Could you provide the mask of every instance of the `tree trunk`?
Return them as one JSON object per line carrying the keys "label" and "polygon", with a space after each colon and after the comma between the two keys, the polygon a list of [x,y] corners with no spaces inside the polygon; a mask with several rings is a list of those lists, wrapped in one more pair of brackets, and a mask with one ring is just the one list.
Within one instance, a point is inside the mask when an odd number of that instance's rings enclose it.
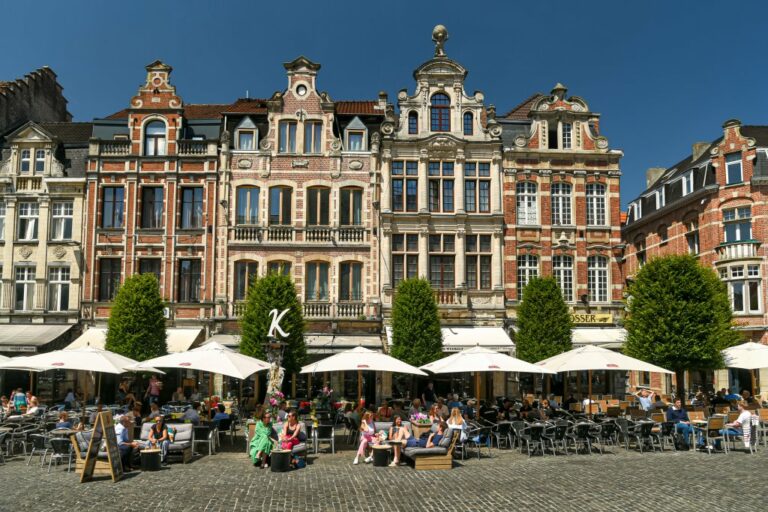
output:
{"label": "tree trunk", "polygon": [[685,383],[685,370],[679,370],[679,369],[675,371],[676,381],[676,398],[680,398],[683,406],[684,406],[686,402]]}

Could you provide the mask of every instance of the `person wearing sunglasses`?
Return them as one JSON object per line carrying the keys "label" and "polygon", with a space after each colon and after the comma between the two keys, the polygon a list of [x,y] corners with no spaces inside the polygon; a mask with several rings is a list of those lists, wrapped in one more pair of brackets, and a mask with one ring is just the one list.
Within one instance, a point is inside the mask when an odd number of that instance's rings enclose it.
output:
{"label": "person wearing sunglasses", "polygon": [[253,464],[262,468],[267,467],[268,458],[277,441],[276,435],[273,429],[271,412],[265,410],[262,414],[260,421],[256,423],[254,436],[251,440],[249,449],[249,453]]}

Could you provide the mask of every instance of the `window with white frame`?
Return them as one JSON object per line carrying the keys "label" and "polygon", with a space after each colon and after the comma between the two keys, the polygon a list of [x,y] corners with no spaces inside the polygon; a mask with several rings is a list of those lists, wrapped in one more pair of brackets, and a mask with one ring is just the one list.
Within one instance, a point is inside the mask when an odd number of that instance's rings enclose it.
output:
{"label": "window with white frame", "polygon": [[31,149],[24,149],[20,151],[19,170],[20,173],[29,173],[31,168]]}
{"label": "window with white frame", "polygon": [[363,122],[356,116],[346,127],[345,132],[346,142],[345,147],[347,151],[354,152],[362,152],[367,150],[366,137],[367,129]]}
{"label": "window with white frame", "polygon": [[586,185],[586,200],[587,226],[602,226],[606,225],[605,185],[598,183],[590,183]]}
{"label": "window with white frame", "polygon": [[235,130],[236,134],[236,149],[242,151],[255,151],[258,147],[258,131],[256,126],[250,117],[245,117],[237,126]]}
{"label": "window with white frame", "polygon": [[320,121],[309,121],[304,123],[304,153],[311,154],[317,154],[321,153],[322,131],[323,123]]}
{"label": "window with white frame", "polygon": [[38,228],[39,206],[38,202],[21,202],[18,207],[18,224],[17,239],[22,241],[33,240],[37,240],[38,236]]}
{"label": "window with white frame", "polygon": [[466,162],[464,166],[465,186],[465,211],[469,212],[490,213],[490,190],[491,186],[490,175],[490,163],[486,162]]}
{"label": "window with white frame", "polygon": [[430,161],[428,165],[429,185],[428,195],[429,199],[429,210],[432,212],[441,212],[445,213],[454,211],[454,162]]}
{"label": "window with white frame", "polygon": [[245,300],[250,286],[255,281],[258,276],[258,262],[254,261],[243,260],[235,262],[234,268],[235,272],[234,293],[234,300]]}
{"label": "window with white frame", "polygon": [[599,303],[608,301],[608,258],[603,256],[589,256],[587,260],[588,273],[587,277],[589,298],[590,302]]}
{"label": "window with white frame", "polygon": [[185,187],[181,189],[182,194],[181,221],[181,228],[186,229],[203,228],[203,193],[204,191],[202,187]]}
{"label": "window with white frame", "polygon": [[35,151],[35,159],[34,170],[35,174],[42,174],[45,170],[45,150],[39,149]]}
{"label": "window with white frame", "polygon": [[35,280],[35,266],[17,266],[15,269],[15,311],[30,311],[34,308]]}
{"label": "window with white frame", "polygon": [[339,299],[342,301],[362,301],[362,263],[356,262],[342,262],[339,267]]}
{"label": "window with white frame", "polygon": [[663,185],[662,187],[654,191],[655,200],[656,204],[656,210],[660,209],[665,206],[665,190]]}
{"label": "window with white frame", "polygon": [[751,208],[750,206],[727,209],[722,210],[723,219],[724,239],[725,243],[731,243],[749,240],[752,238],[751,221]]}
{"label": "window with white frame", "polygon": [[393,287],[396,288],[399,283],[405,279],[409,279],[417,277],[418,273],[418,260],[419,256],[418,239],[418,234],[400,234],[392,234],[392,273]]}
{"label": "window with white frame", "polygon": [[561,123],[562,137],[562,149],[570,149],[572,146],[572,123]]}
{"label": "window with white frame", "polygon": [[639,268],[643,267],[646,262],[646,242],[644,236],[640,235],[637,239],[636,237],[634,244],[635,248],[635,254]]}
{"label": "window with white frame", "polygon": [[121,277],[121,266],[122,262],[120,258],[101,258],[99,261],[99,301],[110,301],[114,299],[120,285]]}
{"label": "window with white frame", "polygon": [[450,289],[455,287],[455,235],[451,234],[436,234],[434,235],[429,235],[429,273],[431,285],[436,288],[445,289]]}
{"label": "window with white frame", "polygon": [[312,261],[305,264],[306,275],[305,282],[305,299],[308,301],[329,301],[329,262]]}
{"label": "window with white frame", "polygon": [[0,199],[0,241],[3,241],[5,238],[5,228],[6,208],[6,203]]}
{"label": "window with white frame", "polygon": [[759,314],[762,310],[761,285],[761,272],[759,264],[749,264],[745,265],[733,265],[728,268],[720,268],[721,279],[725,280],[728,288],[733,313],[738,315]]}
{"label": "window with white frame", "polygon": [[517,286],[518,300],[523,300],[523,291],[525,287],[530,281],[533,278],[539,276],[538,267],[538,256],[529,254],[517,255]]}
{"label": "window with white frame", "polygon": [[686,223],[687,232],[686,233],[686,240],[689,254],[695,255],[699,253],[699,240],[698,221],[693,220]]}
{"label": "window with white frame", "polygon": [[516,201],[517,209],[516,216],[518,225],[534,225],[538,224],[537,202],[537,187],[535,183],[531,182],[518,182],[516,185]]}
{"label": "window with white frame", "polygon": [[60,312],[67,311],[69,307],[70,273],[70,268],[66,266],[49,267],[48,298],[48,310]]}
{"label": "window with white frame", "polygon": [[162,269],[162,258],[140,258],[139,261],[139,274],[151,274],[155,276],[159,285],[161,281]]}
{"label": "window with white frame", "polygon": [[144,155],[149,156],[161,156],[166,155],[166,126],[164,122],[160,121],[151,121],[145,125],[144,148]]}
{"label": "window with white frame", "polygon": [[164,212],[163,201],[163,187],[149,186],[145,186],[141,188],[142,207],[141,212],[141,228],[158,229],[163,227],[163,216]]}
{"label": "window with white frame", "polygon": [[551,201],[552,225],[572,225],[571,210],[571,196],[572,186],[567,183],[560,182],[551,184]]}
{"label": "window with white frame", "polygon": [[683,174],[682,180],[682,195],[684,196],[688,195],[692,193],[694,189],[694,172],[695,171],[691,170]]}
{"label": "window with white frame", "polygon": [[124,195],[124,191],[123,187],[104,187],[102,199],[102,228],[123,228]]}
{"label": "window with white frame", "polygon": [[278,149],[279,153],[296,153],[296,144],[297,122],[290,120],[279,121],[279,140]]}
{"label": "window with white frame", "polygon": [[414,161],[393,161],[391,173],[392,175],[392,211],[404,211],[413,212],[417,211],[418,197],[418,162]]}
{"label": "window with white frame", "polygon": [[479,235],[466,235],[466,243],[465,247],[466,257],[465,270],[466,268],[466,287],[469,289],[491,289],[492,239],[491,234],[485,235],[481,234]]}
{"label": "window with white frame", "polygon": [[556,255],[552,257],[553,267],[553,274],[562,292],[564,301],[569,302],[573,301],[573,257],[566,255]]}
{"label": "window with white frame", "polygon": [[68,240],[72,239],[73,211],[73,201],[58,201],[53,203],[51,213],[52,218],[51,231],[51,240]]}
{"label": "window with white frame", "polygon": [[260,188],[253,186],[242,186],[237,188],[236,211],[236,224],[241,225],[254,225],[258,224],[259,216],[259,200]]}
{"label": "window with white frame", "polygon": [[742,156],[740,152],[736,153],[733,153],[726,155],[726,183],[729,184],[741,183],[743,181],[742,164]]}

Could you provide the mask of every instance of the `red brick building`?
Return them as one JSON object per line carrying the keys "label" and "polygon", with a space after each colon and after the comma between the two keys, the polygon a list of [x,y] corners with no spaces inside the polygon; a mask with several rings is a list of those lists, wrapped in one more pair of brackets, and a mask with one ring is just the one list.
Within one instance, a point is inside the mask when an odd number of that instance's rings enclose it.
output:
{"label": "red brick building", "polygon": [[[645,262],[654,257],[672,254],[695,254],[702,264],[712,266],[727,284],[735,319],[747,340],[768,344],[768,312],[765,305],[766,293],[766,249],[762,244],[768,234],[766,195],[768,180],[768,126],[742,126],[738,120],[729,120],[723,126],[723,134],[712,142],[694,143],[691,154],[670,168],[650,168],[646,175],[646,190],[629,205],[627,220],[621,233],[627,246],[623,272],[629,280]],[[749,387],[749,376],[737,371],[723,370],[715,373],[715,387]],[[689,377],[691,386],[711,384],[710,377],[693,372]],[[763,382],[768,381],[768,375],[761,372]]]}

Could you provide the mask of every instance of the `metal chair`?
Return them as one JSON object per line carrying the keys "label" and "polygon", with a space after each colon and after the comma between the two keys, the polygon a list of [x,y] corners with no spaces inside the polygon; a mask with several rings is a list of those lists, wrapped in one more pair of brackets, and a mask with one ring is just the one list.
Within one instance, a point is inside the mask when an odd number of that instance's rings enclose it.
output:
{"label": "metal chair", "polygon": [[218,420],[218,423],[216,427],[216,435],[219,447],[220,446],[221,436],[224,435],[228,435],[232,446],[234,445],[234,435],[232,431],[232,419],[230,418]]}
{"label": "metal chair", "polygon": [[591,446],[592,442],[592,438],[590,435],[590,430],[594,427],[592,423],[583,422],[581,423],[577,423],[572,426],[570,431],[566,435],[568,442],[567,444],[573,443],[576,452],[578,455],[579,446],[581,446],[587,450],[590,455],[592,453]]}
{"label": "metal chair", "polygon": [[480,459],[482,446],[485,445],[488,449],[488,456],[491,457],[491,444],[492,440],[491,433],[491,427],[487,426],[479,426],[468,430],[467,431],[467,438],[464,444],[468,447],[474,447],[477,452],[477,458]]}
{"label": "metal chair", "polygon": [[636,424],[633,432],[633,436],[641,453],[643,453],[643,448],[650,446],[651,450],[655,450],[657,446],[654,442],[655,439],[658,443],[658,448],[663,451],[659,441],[652,433],[655,423],[648,421],[641,421]]}
{"label": "metal chair", "polygon": [[522,454],[522,443],[520,438],[520,434],[525,428],[526,424],[522,421],[511,421],[510,424],[510,434],[511,438],[514,443],[519,449]]}
{"label": "metal chair", "polygon": [[497,447],[500,450],[502,441],[508,449],[511,445],[510,439],[511,427],[511,423],[507,422],[502,422],[491,428],[492,439],[496,441]]}
{"label": "metal chair", "polygon": [[319,449],[320,442],[326,442],[330,443],[331,453],[335,455],[335,429],[333,424],[327,423],[329,424],[320,424],[317,428],[313,430],[313,437],[314,453],[317,454]]}
{"label": "metal chair", "polygon": [[5,464],[5,455],[7,450],[6,439],[7,433],[5,432],[0,432],[0,463]]}
{"label": "metal chair", "polygon": [[194,434],[193,441],[193,451],[195,450],[195,446],[199,444],[207,445],[209,454],[209,456],[215,453],[215,444],[214,433],[209,425],[199,425],[193,427]]}
{"label": "metal chair", "polygon": [[49,440],[45,435],[39,434],[29,434],[29,440],[32,444],[32,448],[27,461],[28,466],[31,464],[32,458],[36,455],[40,456],[40,467],[44,464],[45,459],[50,449]]}
{"label": "metal chair", "polygon": [[557,445],[561,446],[565,455],[567,455],[567,444],[566,436],[568,431],[569,423],[560,421],[551,426],[545,428],[542,437],[545,443],[549,442],[552,448],[553,455],[557,455]]}
{"label": "metal chair", "polygon": [[674,422],[663,421],[659,425],[658,431],[652,429],[651,435],[657,439],[662,451],[666,448],[667,443],[671,444],[672,448],[676,451],[675,440],[676,427]]}
{"label": "metal chair", "polygon": [[542,455],[544,455],[544,439],[543,435],[545,427],[541,425],[529,425],[518,434],[521,441],[525,441],[529,458],[532,454],[531,449],[532,445],[534,454],[538,448],[541,450]]}
{"label": "metal chair", "polygon": [[49,460],[48,473],[50,473],[53,462],[55,459],[57,466],[60,460],[66,459],[68,463],[67,473],[71,471],[73,456],[72,444],[70,440],[65,438],[64,439],[54,438],[50,440],[50,442],[52,448],[52,452]]}

